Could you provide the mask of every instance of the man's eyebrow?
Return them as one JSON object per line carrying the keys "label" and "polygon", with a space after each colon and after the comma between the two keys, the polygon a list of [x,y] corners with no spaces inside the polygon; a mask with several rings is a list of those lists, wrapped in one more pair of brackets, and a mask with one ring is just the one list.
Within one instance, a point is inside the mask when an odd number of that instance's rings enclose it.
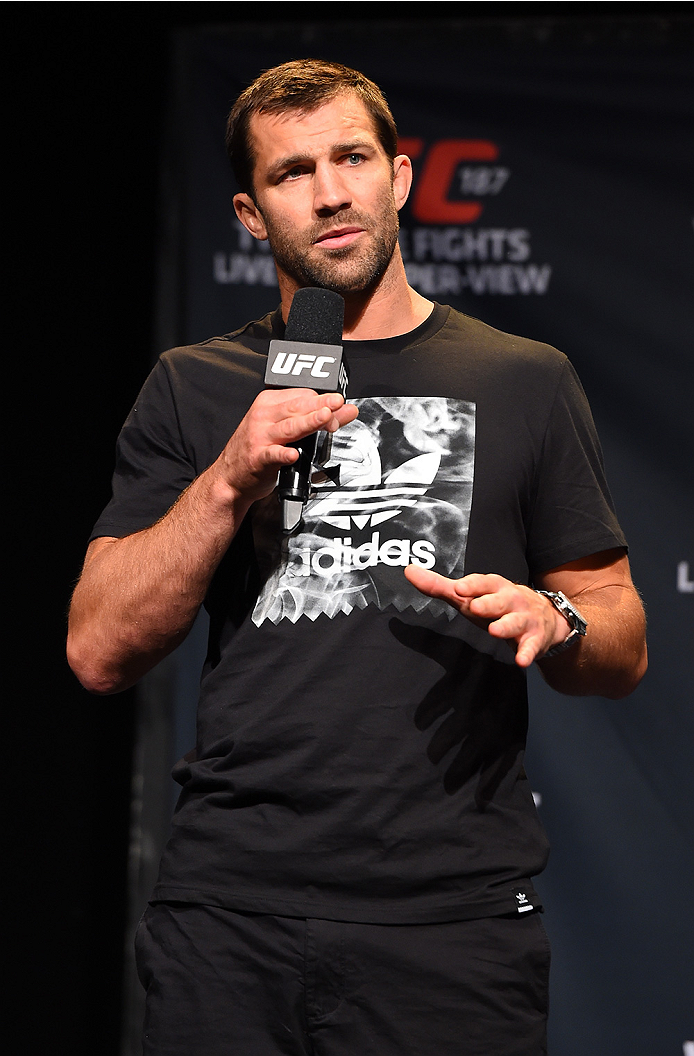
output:
{"label": "man's eyebrow", "polygon": [[360,150],[370,149],[373,150],[375,146],[373,142],[366,140],[350,140],[343,143],[335,144],[332,148],[332,153],[339,154],[348,154]]}
{"label": "man's eyebrow", "polygon": [[270,166],[269,173],[271,176],[279,173],[284,170],[309,161],[311,160],[311,155],[302,153],[297,153],[280,158]]}
{"label": "man's eyebrow", "polygon": [[[298,152],[277,160],[271,167],[269,171],[270,176],[278,174],[297,165],[314,161],[314,156],[309,153]],[[329,151],[331,155],[348,154],[360,150],[374,150],[374,143],[367,140],[351,140],[332,145]]]}

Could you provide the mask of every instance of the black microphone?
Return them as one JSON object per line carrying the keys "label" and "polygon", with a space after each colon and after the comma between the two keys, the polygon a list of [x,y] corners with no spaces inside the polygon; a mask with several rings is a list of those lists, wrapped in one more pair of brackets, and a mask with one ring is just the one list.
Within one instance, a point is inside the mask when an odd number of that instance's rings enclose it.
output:
{"label": "black microphone", "polygon": [[[302,288],[294,294],[287,322],[284,340],[273,339],[270,343],[265,378],[266,386],[280,388],[295,387],[310,388],[319,393],[338,392],[345,398],[348,378],[342,347],[342,335],[344,320],[344,299],[335,292],[318,288]],[[309,498],[312,463],[315,457],[318,434],[314,433],[290,445],[299,449],[299,458],[294,464],[281,468],[279,476],[278,493],[282,506],[282,529],[287,534],[293,532],[301,521],[304,506]]]}

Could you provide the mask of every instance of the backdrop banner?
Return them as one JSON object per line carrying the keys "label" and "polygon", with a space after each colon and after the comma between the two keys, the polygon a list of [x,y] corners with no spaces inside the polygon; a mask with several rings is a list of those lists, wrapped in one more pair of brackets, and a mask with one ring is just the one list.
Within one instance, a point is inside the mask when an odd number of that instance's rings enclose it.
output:
{"label": "backdrop banner", "polygon": [[[234,218],[231,198],[235,188],[224,146],[225,118],[235,97],[260,71],[290,58],[322,57],[356,66],[384,88],[415,171],[413,195],[401,215],[401,243],[410,282],[421,293],[510,332],[547,342],[567,353],[584,383],[601,436],[612,491],[630,546],[633,575],[648,608],[651,667],[641,687],[626,701],[560,697],[531,676],[531,726],[526,767],[553,847],[549,866],[538,882],[553,950],[550,1041],[551,1056],[691,1056],[694,1036],[692,802],[694,548],[692,544],[692,143],[691,49],[680,44],[677,24],[634,22],[609,36],[543,24],[436,22],[273,23],[186,30],[175,41],[172,103],[165,155],[159,310],[159,349],[229,332],[278,305],[277,280],[267,245],[253,240]],[[148,759],[147,743],[167,744],[168,766],[192,745],[197,672],[204,627],[199,626],[162,673],[144,685],[139,759]],[[142,761],[134,799],[133,916],[146,898],[171,805],[171,781]]]}

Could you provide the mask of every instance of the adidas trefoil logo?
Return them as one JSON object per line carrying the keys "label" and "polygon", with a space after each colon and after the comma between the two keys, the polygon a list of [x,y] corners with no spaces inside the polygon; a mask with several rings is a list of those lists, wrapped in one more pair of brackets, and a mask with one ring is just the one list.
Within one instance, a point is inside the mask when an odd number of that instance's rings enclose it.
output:
{"label": "adidas trefoil logo", "polygon": [[[341,530],[360,529],[376,526],[399,515],[405,508],[416,506],[434,480],[439,468],[441,456],[438,452],[422,454],[407,460],[382,478],[380,457],[374,443],[373,450],[368,452],[371,457],[359,462],[348,462],[340,464],[340,483],[336,486],[329,467],[321,474],[314,476],[313,484],[318,496],[311,505],[311,516]],[[345,486],[345,478],[349,479],[350,486]],[[365,454],[360,444],[359,454]]]}

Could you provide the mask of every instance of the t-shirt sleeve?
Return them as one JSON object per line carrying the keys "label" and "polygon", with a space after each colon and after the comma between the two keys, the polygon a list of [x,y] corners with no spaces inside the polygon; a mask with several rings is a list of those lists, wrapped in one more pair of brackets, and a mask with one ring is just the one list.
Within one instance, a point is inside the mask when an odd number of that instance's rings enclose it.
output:
{"label": "t-shirt sleeve", "polygon": [[588,402],[580,382],[571,364],[566,360],[549,418],[536,477],[533,507],[528,536],[528,561],[531,574],[546,571],[573,560],[606,550],[626,546],[626,541],[617,519],[605,474],[602,452]]}
{"label": "t-shirt sleeve", "polygon": [[116,462],[112,482],[112,498],[95,524],[90,537],[107,536],[122,537],[150,526],[163,516],[197,475],[193,458],[183,441],[170,380],[164,362],[160,360],[146,381],[119,435],[116,447]]}

